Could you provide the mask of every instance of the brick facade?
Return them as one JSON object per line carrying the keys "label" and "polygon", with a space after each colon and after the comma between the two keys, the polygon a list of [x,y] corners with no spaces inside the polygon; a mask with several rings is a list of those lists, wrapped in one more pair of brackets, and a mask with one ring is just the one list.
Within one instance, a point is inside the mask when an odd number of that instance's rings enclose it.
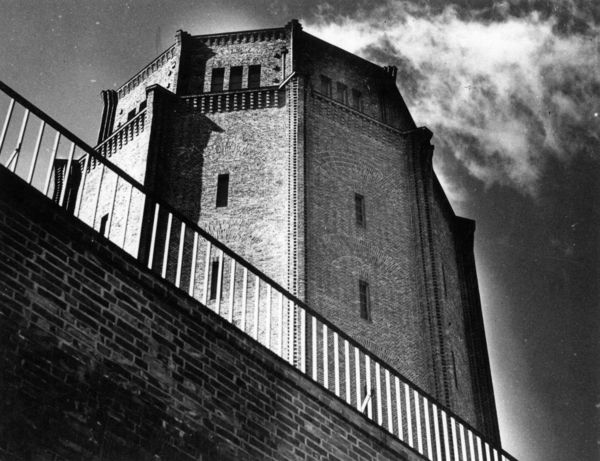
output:
{"label": "brick facade", "polygon": [[[113,159],[136,179],[151,187],[162,198],[300,298],[494,440],[499,439],[472,252],[472,242],[464,238],[465,221],[455,216],[431,167],[432,147],[427,129],[417,129],[395,84],[395,69],[379,67],[305,33],[295,20],[282,28],[199,36],[178,32],[175,45],[120,89],[115,119],[116,125],[146,97],[146,131],[128,148],[122,148]],[[151,210],[135,207],[143,222],[137,238],[142,253],[147,252]],[[216,207],[216,185],[219,174],[229,174],[229,204],[225,207]],[[360,281],[369,286],[370,319],[361,318]],[[355,193],[363,196],[367,225],[356,226]],[[297,347],[298,325],[291,319],[289,348]],[[249,75],[260,66],[259,89]]]}

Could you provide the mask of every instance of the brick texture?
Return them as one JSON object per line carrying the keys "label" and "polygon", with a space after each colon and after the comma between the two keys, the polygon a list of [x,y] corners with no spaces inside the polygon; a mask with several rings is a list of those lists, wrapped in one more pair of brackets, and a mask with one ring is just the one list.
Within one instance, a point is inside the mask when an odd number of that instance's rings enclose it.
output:
{"label": "brick texture", "polygon": [[316,385],[260,345],[224,322],[221,318],[139,266],[136,261],[15,178],[0,169],[0,330],[0,386],[3,397],[0,414],[0,459],[71,460],[176,460],[273,460],[277,459],[320,460],[415,460],[421,458],[325,390]]}
{"label": "brick texture", "polygon": [[[417,309],[419,292],[415,290],[414,234],[411,224],[411,197],[408,192],[405,137],[387,132],[384,127],[372,123],[340,105],[318,95],[308,96],[309,105],[307,120],[307,277],[308,281],[307,302],[370,349],[388,361],[409,378],[425,389],[432,389],[431,365],[428,361],[429,344],[423,333],[422,314]],[[360,318],[359,291],[359,278],[369,282],[372,313],[372,321]],[[356,192],[365,197],[366,227],[356,225],[354,198]]]}
{"label": "brick texture", "polygon": [[[307,303],[470,423],[497,439],[496,419],[471,246],[465,243],[464,230],[441,189],[431,166],[432,147],[424,129],[417,129],[395,84],[394,73],[326,43],[302,31],[295,21],[283,28],[199,36],[179,32],[174,47],[119,90],[118,112],[128,110],[147,98],[146,130],[110,158],[173,206]],[[138,201],[134,205],[131,232],[126,235],[125,220],[116,213],[110,236],[131,238],[129,253],[147,255],[152,210]],[[258,93],[248,91],[248,66],[261,64],[260,90],[278,94],[277,104],[240,106],[239,102],[258,98]],[[111,207],[115,179],[107,179],[102,189],[99,210],[93,210],[95,228]],[[369,282],[372,319],[360,318],[359,279]],[[217,176],[229,173],[229,199],[227,207],[215,207]],[[365,197],[366,227],[356,226],[354,194]],[[212,70],[224,68],[223,90],[210,96]],[[288,321],[289,348],[298,347],[298,318]],[[231,67],[243,67],[241,88],[230,92]],[[165,246],[167,216],[160,214],[157,247]],[[331,79],[331,95],[323,94],[321,75]],[[361,92],[360,108],[352,109],[352,89]],[[346,85],[346,101],[337,95],[337,84]],[[94,199],[94,175],[84,197]],[[173,247],[179,242],[175,224],[169,237]],[[128,190],[117,189],[117,202],[122,204]],[[152,265],[162,264],[163,256],[156,251]],[[273,89],[289,77],[284,89]],[[207,269],[199,267],[200,282]],[[167,257],[171,272],[175,262]],[[166,87],[147,87],[154,82]]]}

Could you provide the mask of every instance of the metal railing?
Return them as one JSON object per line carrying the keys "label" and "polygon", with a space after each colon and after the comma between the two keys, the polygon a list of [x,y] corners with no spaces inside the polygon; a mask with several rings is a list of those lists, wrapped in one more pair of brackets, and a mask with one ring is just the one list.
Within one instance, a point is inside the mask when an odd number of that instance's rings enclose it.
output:
{"label": "metal railing", "polygon": [[[428,460],[442,461],[516,461],[509,454],[487,441],[483,435],[319,314],[177,211],[156,198],[151,191],[111,163],[72,133],[0,82],[0,111],[3,107],[1,97],[8,97],[5,117],[0,134],[0,163],[126,251],[156,273],[193,297],[321,385]],[[59,162],[63,173],[60,183],[52,180]],[[38,121],[37,130],[29,130],[34,118]],[[98,164],[95,169],[87,169],[90,159]],[[144,215],[148,224],[146,234],[143,228]],[[73,175],[74,168],[79,168],[81,176]]]}

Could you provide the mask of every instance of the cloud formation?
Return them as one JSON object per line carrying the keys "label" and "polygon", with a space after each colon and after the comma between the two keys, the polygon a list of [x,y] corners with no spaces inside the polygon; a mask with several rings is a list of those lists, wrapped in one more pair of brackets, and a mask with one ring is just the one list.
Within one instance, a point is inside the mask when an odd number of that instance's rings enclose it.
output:
{"label": "cloud formation", "polygon": [[326,8],[312,18],[304,21],[309,32],[350,51],[382,64],[393,64],[399,67],[398,84],[418,124],[428,125],[435,133],[437,157],[443,170],[458,162],[468,173],[488,186],[495,184],[510,186],[535,197],[548,158],[567,161],[580,154],[597,155],[600,138],[600,27],[595,19],[597,11],[588,11],[571,1],[550,5],[546,2],[501,2],[490,8],[468,10],[457,4],[443,7],[400,1],[387,1],[365,13],[365,9],[342,15],[334,15]]}

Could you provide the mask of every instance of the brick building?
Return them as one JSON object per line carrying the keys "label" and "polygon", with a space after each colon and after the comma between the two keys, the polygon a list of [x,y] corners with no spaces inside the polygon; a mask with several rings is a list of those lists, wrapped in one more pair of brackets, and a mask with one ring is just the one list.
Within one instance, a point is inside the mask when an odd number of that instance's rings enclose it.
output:
{"label": "brick building", "polygon": [[[335,369],[335,394],[377,413],[381,424],[383,408],[388,407],[388,429],[403,425],[402,417],[391,415],[390,377],[368,362],[360,371],[356,352],[357,385],[349,386],[351,357],[337,346],[342,334],[306,321],[301,310],[280,306],[281,314],[271,314],[276,301],[270,287],[249,284],[247,273],[238,281],[236,264],[224,264],[224,252],[209,244],[201,249],[186,233],[185,221],[200,227],[267,276],[272,283],[298,298],[399,374],[482,434],[490,443],[499,447],[500,441],[473,254],[474,222],[455,215],[432,169],[431,131],[416,126],[396,85],[396,68],[376,65],[306,33],[296,20],[280,28],[194,36],[178,30],[175,43],[116,91],[103,91],[104,107],[96,151],[127,174],[118,176],[92,156],[57,160],[51,192],[54,200],[134,257],[216,312],[251,330],[267,347],[278,340],[280,354],[330,390]],[[437,409],[420,409],[416,400],[412,417],[407,389],[405,424],[418,435],[420,454],[422,435],[430,443],[429,417],[433,418],[440,451]],[[454,419],[450,436],[444,419],[444,437],[454,440],[454,457],[471,442],[458,441]],[[147,285],[143,276],[115,297],[133,297],[136,284]],[[254,319],[233,305],[255,303]],[[236,350],[246,347],[255,355],[254,345],[235,338]],[[359,382],[371,382],[371,372],[377,375],[377,392]],[[316,351],[327,351],[335,340],[335,353],[317,359]],[[182,214],[180,229],[169,209]],[[173,323],[183,330],[186,320],[178,317]],[[336,375],[344,361],[346,380]],[[155,197],[167,206],[154,205],[147,197]],[[118,269],[110,271],[113,281],[122,276]],[[232,354],[223,343],[217,353]],[[380,377],[388,387],[381,395]],[[147,193],[130,186],[139,182]]]}
{"label": "brick building", "polygon": [[[431,133],[425,128],[417,128],[396,85],[396,68],[375,65],[306,33],[294,20],[283,28],[194,36],[178,31],[175,44],[116,91],[107,90],[99,137],[100,150],[105,146],[110,160],[154,190],[156,194],[249,261],[493,439],[499,439],[473,256],[473,222],[455,215],[433,171]],[[136,125],[141,118],[145,127],[130,134],[126,145],[110,135]],[[288,341],[298,341],[291,325]],[[95,212],[98,220],[111,212]]]}

